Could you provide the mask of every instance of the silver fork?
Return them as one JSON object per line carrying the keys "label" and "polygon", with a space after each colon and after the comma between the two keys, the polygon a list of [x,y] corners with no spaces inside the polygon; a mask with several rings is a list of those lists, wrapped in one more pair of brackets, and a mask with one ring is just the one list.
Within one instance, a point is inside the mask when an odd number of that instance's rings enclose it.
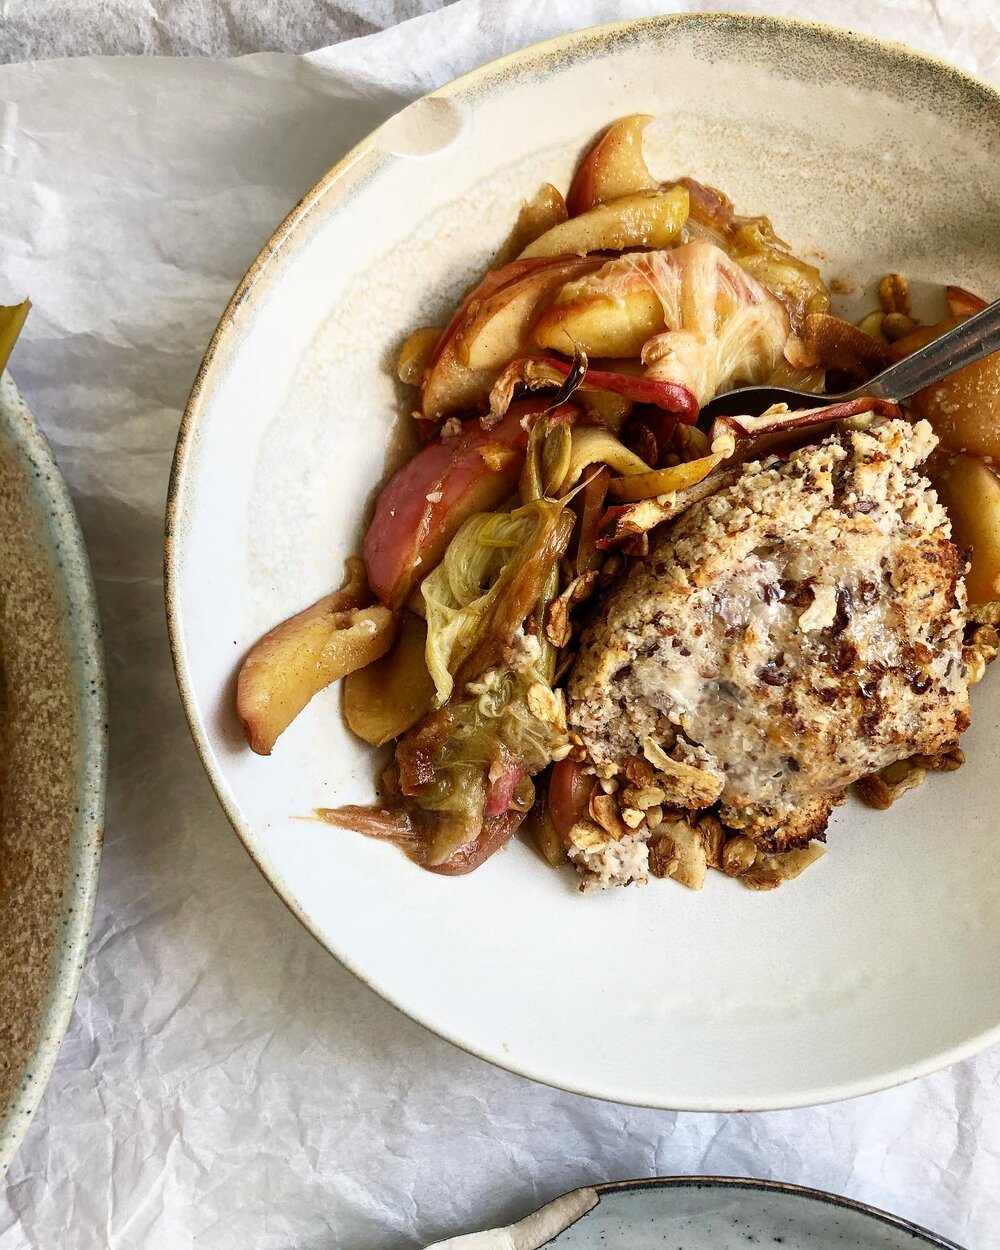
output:
{"label": "silver fork", "polygon": [[715,398],[702,408],[699,419],[720,416],[758,416],[775,404],[787,404],[792,410],[819,407],[863,397],[874,397],[900,402],[928,386],[1000,349],[1000,300],[997,300],[928,344],[875,376],[863,385],[846,392],[822,395],[783,387],[753,386],[729,392]]}

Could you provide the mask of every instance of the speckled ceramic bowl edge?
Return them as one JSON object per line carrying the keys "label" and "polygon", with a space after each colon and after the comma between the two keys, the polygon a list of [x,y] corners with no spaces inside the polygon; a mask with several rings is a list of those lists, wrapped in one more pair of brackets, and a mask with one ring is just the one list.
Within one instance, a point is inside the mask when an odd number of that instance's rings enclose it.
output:
{"label": "speckled ceramic bowl edge", "polygon": [[40,527],[49,546],[55,580],[66,611],[64,637],[75,686],[74,695],[78,705],[77,810],[69,862],[69,874],[61,914],[52,920],[61,931],[44,1005],[37,1023],[34,1050],[20,1058],[22,1078],[17,1093],[0,1112],[0,1178],[4,1175],[19,1146],[53,1068],[60,1045],[68,1027],[83,970],[94,907],[103,837],[107,759],[107,715],[104,655],[94,586],[83,536],[70,495],[46,439],[8,373],[0,379],[0,415],[20,457]]}
{"label": "speckled ceramic bowl edge", "polygon": [[[169,643],[180,697],[195,745],[224,813],[255,864],[287,908],[327,950],[323,937],[281,882],[271,879],[253,848],[252,841],[214,763],[208,740],[199,722],[187,660],[182,643],[178,591],[179,531],[184,521],[179,501],[198,438],[198,420],[210,402],[214,383],[237,347],[240,324],[266,296],[269,281],[283,261],[282,251],[328,193],[349,198],[390,159],[378,144],[389,119],[344,155],[281,221],[239,284],[221,316],[196,375],[179,428],[169,482],[165,515],[164,590]],[[423,97],[468,101],[494,90],[509,78],[555,69],[564,58],[599,54],[610,43],[669,26],[730,23],[737,38],[741,30],[796,31],[820,41],[835,40],[869,56],[882,55],[899,62],[901,69],[917,65],[978,92],[984,110],[1000,106],[1000,90],[940,58],[893,40],[859,33],[835,25],[790,18],[719,11],[714,13],[674,14],[605,24],[551,38],[481,65]],[[1000,1026],[938,1057],[932,1065],[917,1064],[895,1074],[892,1080],[865,1081],[821,1091],[806,1099],[732,1107],[692,1105],[677,1109],[700,1111],[769,1110],[819,1104],[857,1097],[927,1076],[970,1056],[1000,1038]],[[459,1048],[485,1059],[459,1038],[433,1029]],[[342,960],[368,987],[381,992],[359,969]],[[511,1069],[544,1084],[555,1084],[528,1070]],[[571,1092],[602,1098],[601,1092],[574,1086]]]}
{"label": "speckled ceramic bowl edge", "polygon": [[859,1213],[879,1222],[896,1231],[907,1233],[915,1239],[940,1250],[964,1250],[958,1244],[904,1218],[856,1200],[827,1191],[780,1181],[730,1176],[668,1176],[598,1184],[593,1186],[598,1195],[617,1193],[643,1189],[677,1189],[707,1187],[779,1193],[797,1196]]}

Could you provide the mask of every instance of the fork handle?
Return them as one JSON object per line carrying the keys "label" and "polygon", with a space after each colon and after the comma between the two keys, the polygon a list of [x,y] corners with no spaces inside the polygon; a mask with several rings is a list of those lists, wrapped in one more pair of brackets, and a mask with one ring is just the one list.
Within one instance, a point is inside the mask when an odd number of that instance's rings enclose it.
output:
{"label": "fork handle", "polygon": [[848,393],[843,398],[874,396],[898,402],[907,399],[920,390],[942,380],[946,376],[1000,349],[1000,300],[997,300],[878,375],[866,384]]}

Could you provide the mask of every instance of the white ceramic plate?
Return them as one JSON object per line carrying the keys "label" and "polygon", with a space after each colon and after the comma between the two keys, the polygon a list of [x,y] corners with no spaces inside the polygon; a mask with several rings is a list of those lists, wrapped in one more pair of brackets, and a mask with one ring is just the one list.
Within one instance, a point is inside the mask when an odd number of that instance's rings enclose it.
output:
{"label": "white ceramic plate", "polygon": [[508,1245],[537,1246],[537,1233],[546,1237],[546,1225],[557,1227],[582,1209],[585,1213],[543,1245],[561,1250],[746,1250],[750,1246],[818,1250],[920,1250],[925,1247],[960,1250],[955,1244],[899,1218],[851,1200],[820,1191],[773,1182],[737,1178],[673,1177],[609,1184],[567,1194],[511,1229],[495,1230],[470,1239],[462,1250],[499,1250]]}
{"label": "white ceramic plate", "polygon": [[996,206],[1000,201],[1000,96],[989,88],[917,53],[825,28],[769,19],[695,15],[632,23],[571,35],[489,65],[426,98],[374,133],[323,180],[280,228],[235,295],[209,350],[182,427],[168,512],[167,595],[175,668],[196,741],[224,808],[261,870],[312,933],[377,991],[446,1038],[501,1065],[546,1082],[611,1099],[684,1109],[770,1108],[837,1099],[894,1084],[950,1063],[1000,1036],[1000,862],[990,849],[1000,793],[996,766],[1000,674],[976,689],[966,768],[935,779],[887,815],[848,805],[832,821],[830,854],[795,884],[761,896],[715,874],[700,894],[666,883],[588,898],[519,843],[464,880],[425,875],[390,847],[305,819],[316,807],[372,798],[374,757],[343,728],[335,688],[315,699],[266,760],[247,751],[232,709],[235,669],[260,633],[339,583],[343,558],[358,549],[367,507],[387,466],[401,402],[391,363],[409,329],[441,319],[508,230],[520,203],[546,178],[565,188],[577,158],[600,128],[627,111],[655,113],[646,152],[659,176],[690,174],[726,189],[741,210],[770,213],[779,232],[854,289],[840,307],[855,316],[874,303],[874,280],[890,268],[908,273],[921,299],[950,280],[992,296],[1000,292]]}

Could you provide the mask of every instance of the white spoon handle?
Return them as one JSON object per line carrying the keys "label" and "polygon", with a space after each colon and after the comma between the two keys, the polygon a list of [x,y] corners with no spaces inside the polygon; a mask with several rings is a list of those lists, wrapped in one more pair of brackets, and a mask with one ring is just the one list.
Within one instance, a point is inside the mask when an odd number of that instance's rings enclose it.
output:
{"label": "white spoon handle", "polygon": [[582,1188],[561,1196],[514,1224],[504,1227],[461,1235],[434,1244],[427,1250],[536,1250],[547,1243],[597,1205],[600,1197],[593,1188]]}

